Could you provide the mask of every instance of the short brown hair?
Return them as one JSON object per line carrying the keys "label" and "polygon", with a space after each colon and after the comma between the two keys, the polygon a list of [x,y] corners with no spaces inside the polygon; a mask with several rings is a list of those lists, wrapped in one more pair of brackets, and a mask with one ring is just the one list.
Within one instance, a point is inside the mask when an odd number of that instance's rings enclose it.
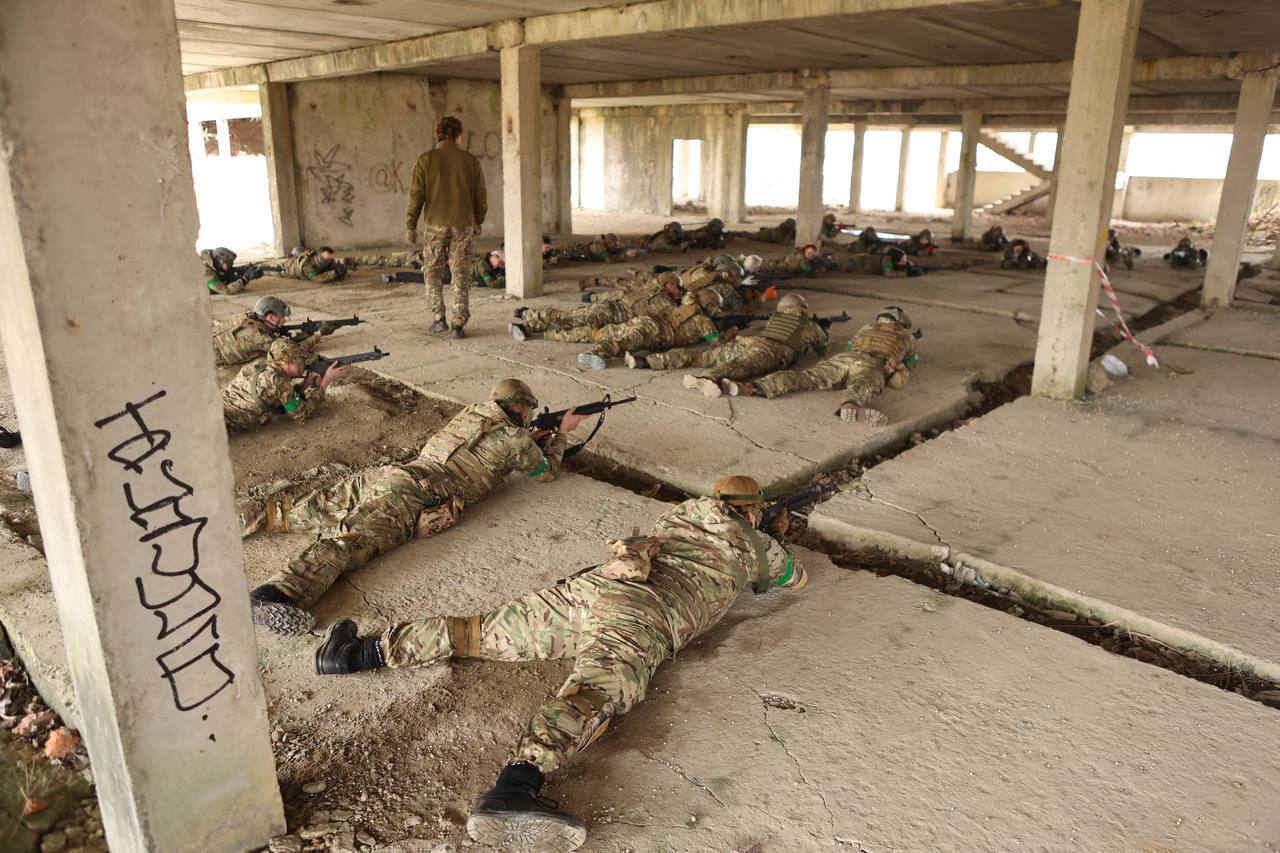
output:
{"label": "short brown hair", "polygon": [[445,116],[436,123],[434,134],[437,141],[451,140],[455,140],[461,135],[462,127],[460,120],[453,116]]}

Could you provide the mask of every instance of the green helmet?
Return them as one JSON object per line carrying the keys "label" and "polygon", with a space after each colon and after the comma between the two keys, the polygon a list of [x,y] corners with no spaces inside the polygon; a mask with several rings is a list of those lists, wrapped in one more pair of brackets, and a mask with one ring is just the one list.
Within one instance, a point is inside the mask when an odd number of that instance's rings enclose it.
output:
{"label": "green helmet", "polygon": [[270,313],[275,313],[282,317],[288,317],[291,313],[290,307],[282,300],[274,296],[264,296],[258,300],[254,307],[253,312],[259,319],[265,319],[266,315]]}

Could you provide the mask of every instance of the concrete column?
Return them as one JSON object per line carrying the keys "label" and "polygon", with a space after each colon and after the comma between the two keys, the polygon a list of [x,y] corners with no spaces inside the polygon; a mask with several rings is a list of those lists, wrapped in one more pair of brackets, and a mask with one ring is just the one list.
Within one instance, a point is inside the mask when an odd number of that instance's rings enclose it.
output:
{"label": "concrete column", "polygon": [[[0,53],[0,257],[0,327],[61,626],[110,849],[121,851],[245,850],[261,846],[284,828],[248,602],[228,450],[210,347],[210,305],[193,247],[198,226],[190,160],[185,154],[184,97],[172,0],[45,0],[5,8],[5,48]],[[84,257],[97,258],[92,276],[84,275]]]}
{"label": "concrete column", "polygon": [[1128,179],[1127,164],[1131,142],[1135,130],[1133,126],[1126,126],[1122,132],[1120,148],[1117,160],[1117,172],[1116,181],[1119,182],[1122,173],[1124,177],[1124,184],[1115,190],[1111,210],[1111,218],[1124,218],[1124,214],[1127,198]]}
{"label": "concrete column", "polygon": [[935,207],[940,208],[945,206],[947,156],[949,152],[950,131],[944,130],[940,132],[937,172],[935,190]]}
{"label": "concrete column", "polygon": [[542,235],[540,129],[540,60],[538,48],[520,45],[500,49],[504,215],[504,247],[506,255],[507,293],[518,297],[538,296],[543,292],[541,245]]}
{"label": "concrete column", "polygon": [[225,118],[220,118],[215,121],[216,134],[218,143],[218,156],[223,157],[228,157],[232,156],[228,120]]}
{"label": "concrete column", "polygon": [[1050,228],[1052,227],[1058,187],[1061,174],[1060,168],[1062,159],[1063,142],[1065,137],[1065,125],[1059,125],[1055,142],[1055,151],[1053,167],[1053,178],[1047,200],[1046,217],[1046,223]]}
{"label": "concrete column", "polygon": [[819,239],[824,209],[822,197],[823,165],[825,154],[825,137],[827,132],[830,94],[824,80],[817,82],[806,79],[803,95],[801,122],[801,158],[797,220],[796,246],[814,242]]}
{"label": "concrete column", "polygon": [[981,110],[967,110],[962,113],[962,134],[959,166],[957,174],[955,198],[951,236],[953,243],[966,239],[969,235],[972,218],[976,172],[976,153],[982,120]]}
{"label": "concrete column", "polygon": [[[1065,213],[1055,219],[1051,237],[1051,253],[1083,259],[1103,259],[1114,186],[1115,176],[1131,78],[1142,0],[1084,0],[1081,6],[1061,161],[1055,169],[1059,185],[1056,203]],[[1033,394],[1063,399],[1077,397],[1083,392],[1091,345],[1099,289],[1094,264],[1090,262],[1049,260],[1033,377]]]}
{"label": "concrete column", "polygon": [[571,180],[571,193],[570,208],[581,207],[581,170],[582,154],[581,150],[582,124],[581,119],[577,116],[572,116],[571,120],[569,138],[569,154],[570,158],[569,169]]}
{"label": "concrete column", "polygon": [[557,163],[555,204],[556,208],[555,220],[550,225],[549,230],[562,234],[572,234],[572,147],[571,136],[572,120],[571,99],[564,96],[562,90],[557,97],[556,108],[557,131],[556,148]]}
{"label": "concrete column", "polygon": [[295,159],[289,103],[288,83],[266,83],[259,85],[259,91],[270,200],[272,211],[274,252],[283,257],[302,242],[295,178]]}
{"label": "concrete column", "polygon": [[1241,260],[1256,184],[1261,155],[1276,89],[1276,78],[1268,74],[1247,76],[1243,79],[1239,97],[1232,146],[1221,195],[1202,297],[1202,308],[1215,309],[1229,305],[1234,293],[1238,266]]}
{"label": "concrete column", "polygon": [[741,223],[745,218],[745,189],[747,136],[750,118],[748,110],[744,107],[732,111],[728,118],[728,132],[725,139],[725,147],[723,161],[726,172],[721,176],[725,186],[725,208],[721,218],[728,223]]}
{"label": "concrete column", "polygon": [[895,203],[895,211],[903,211],[905,207],[905,198],[907,175],[909,165],[910,145],[912,131],[911,127],[904,127],[901,132],[901,136],[896,190]]}
{"label": "concrete column", "polygon": [[1278,241],[1276,252],[1269,263],[1270,269],[1280,270],[1280,241]]}
{"label": "concrete column", "polygon": [[854,148],[852,158],[851,178],[849,198],[847,209],[850,214],[859,214],[861,209],[861,197],[864,166],[865,144],[865,136],[868,125],[865,120],[854,122]]}

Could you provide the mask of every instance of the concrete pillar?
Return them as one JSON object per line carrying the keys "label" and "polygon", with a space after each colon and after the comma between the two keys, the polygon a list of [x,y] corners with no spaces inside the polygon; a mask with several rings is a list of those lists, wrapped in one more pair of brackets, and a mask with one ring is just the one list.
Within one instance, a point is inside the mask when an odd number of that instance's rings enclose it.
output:
{"label": "concrete pillar", "polygon": [[572,158],[573,148],[571,140],[572,119],[571,100],[561,91],[557,98],[556,107],[557,134],[556,145],[557,167],[556,177],[555,218],[549,227],[552,232],[563,234],[572,234],[572,206],[573,189],[572,180]]}
{"label": "concrete pillar", "polygon": [[[261,846],[285,828],[250,617],[225,430],[210,349],[210,304],[193,248],[198,226],[190,160],[185,154],[184,97],[172,0],[45,0],[5,8],[5,48],[0,53],[0,257],[0,326],[53,589],[109,846],[119,851],[245,850]],[[92,276],[85,276],[85,257],[97,258]]]}
{"label": "concrete pillar", "polygon": [[272,210],[274,251],[279,257],[288,254],[294,247],[302,244],[302,238],[295,180],[295,161],[290,112],[288,83],[266,83],[259,85],[259,91],[270,200]]}
{"label": "concrete pillar", "polygon": [[228,158],[232,155],[229,130],[229,124],[227,118],[220,118],[215,121],[216,134],[218,143],[218,156]]}
{"label": "concrete pillar", "polygon": [[940,132],[937,172],[935,190],[935,207],[940,208],[945,206],[947,156],[949,152],[950,131],[944,130]]}
{"label": "concrete pillar", "polygon": [[801,159],[797,216],[796,246],[818,242],[824,210],[822,195],[823,186],[823,166],[825,154],[825,137],[827,131],[830,93],[825,80],[817,81],[805,78],[801,120]]}
{"label": "concrete pillar", "polygon": [[1241,260],[1256,184],[1261,155],[1276,89],[1276,77],[1256,74],[1243,78],[1239,97],[1232,146],[1221,195],[1202,297],[1202,308],[1215,309],[1229,305],[1234,293],[1238,266]]}
{"label": "concrete pillar", "polygon": [[1055,150],[1053,168],[1053,178],[1047,200],[1046,217],[1046,225],[1052,228],[1058,186],[1061,173],[1060,169],[1062,158],[1063,143],[1065,136],[1065,125],[1059,125],[1055,142]]}
{"label": "concrete pillar", "polygon": [[1091,345],[1099,288],[1093,261],[1103,259],[1122,131],[1130,85],[1142,0],[1084,0],[1081,6],[1061,161],[1055,170],[1059,184],[1056,203],[1065,214],[1056,218],[1051,236],[1051,253],[1090,261],[1050,260],[1047,272],[1033,378],[1033,394],[1063,399],[1077,397],[1083,392]]}
{"label": "concrete pillar", "polygon": [[910,145],[912,131],[911,127],[904,127],[901,132],[901,136],[895,202],[895,211],[903,211],[905,207],[905,198],[907,175],[909,165]]}
{"label": "concrete pillar", "polygon": [[722,176],[725,186],[725,207],[722,219],[728,223],[742,223],[746,216],[745,202],[746,152],[750,116],[747,108],[743,107],[732,111],[728,118],[728,133],[725,140],[725,149],[723,161],[726,172]]}
{"label": "concrete pillar", "polygon": [[971,225],[976,177],[976,153],[982,120],[981,110],[967,110],[962,113],[962,134],[959,166],[957,174],[955,198],[951,236],[954,243],[966,239],[969,235]]}
{"label": "concrete pillar", "polygon": [[1124,218],[1124,214],[1127,198],[1128,181],[1127,164],[1131,142],[1135,130],[1133,126],[1125,126],[1122,132],[1121,141],[1116,167],[1117,171],[1116,182],[1120,182],[1123,174],[1123,184],[1115,189],[1111,211],[1111,218]]}
{"label": "concrete pillar", "polygon": [[542,235],[540,129],[540,60],[538,48],[522,45],[500,49],[504,215],[504,247],[506,255],[507,293],[518,297],[538,296],[543,292],[541,245]]}
{"label": "concrete pillar", "polygon": [[855,121],[854,128],[854,148],[852,158],[851,178],[849,198],[847,209],[850,214],[859,214],[861,209],[861,198],[865,148],[865,136],[867,129],[867,121]]}

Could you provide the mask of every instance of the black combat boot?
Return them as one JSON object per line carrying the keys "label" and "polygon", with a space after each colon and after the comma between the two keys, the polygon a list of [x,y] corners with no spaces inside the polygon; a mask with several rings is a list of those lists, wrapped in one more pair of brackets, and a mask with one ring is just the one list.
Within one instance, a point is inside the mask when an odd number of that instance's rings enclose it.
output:
{"label": "black combat boot", "polygon": [[268,584],[260,586],[250,591],[249,595],[253,622],[281,636],[298,636],[308,633],[314,625],[314,617],[306,610],[296,605],[288,595],[277,587]]}
{"label": "black combat boot", "polygon": [[454,339],[461,339],[465,338],[464,328],[461,326],[455,326],[451,328],[451,337]]}
{"label": "black combat boot", "polygon": [[447,324],[444,320],[436,320],[430,329],[431,333],[439,333],[447,331],[449,328]]}
{"label": "black combat boot", "polygon": [[624,361],[627,367],[631,369],[650,369],[650,365],[645,355],[628,352],[624,354]]}
{"label": "black combat boot", "polygon": [[358,638],[356,625],[352,620],[342,619],[332,624],[327,630],[323,641],[315,654],[316,672],[323,675],[346,674],[380,668],[386,665],[381,649],[379,637]]}
{"label": "black combat boot", "polygon": [[552,853],[575,850],[585,842],[587,833],[583,823],[568,813],[559,811],[557,803],[538,796],[544,784],[543,774],[534,764],[518,761],[507,765],[502,771],[494,788],[481,795],[473,806],[467,820],[467,832],[475,842],[505,849],[546,851]]}
{"label": "black combat boot", "polygon": [[520,307],[514,310],[514,320],[519,321],[523,319],[525,312],[529,309],[526,307]]}

